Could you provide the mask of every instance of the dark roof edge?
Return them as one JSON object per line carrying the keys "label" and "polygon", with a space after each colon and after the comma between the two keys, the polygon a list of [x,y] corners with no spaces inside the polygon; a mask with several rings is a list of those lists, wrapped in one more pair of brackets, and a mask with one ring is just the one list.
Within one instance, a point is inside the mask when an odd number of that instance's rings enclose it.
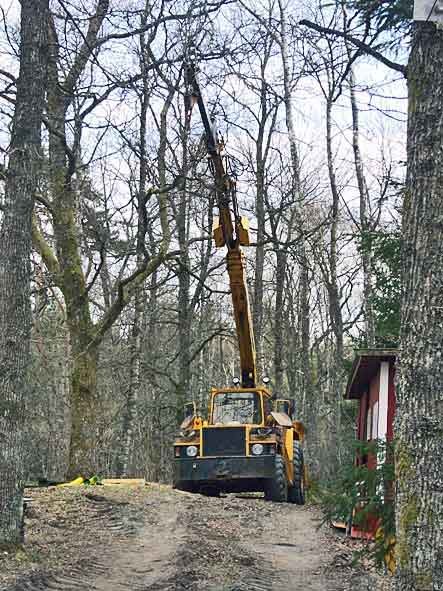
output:
{"label": "dark roof edge", "polygon": [[350,375],[347,382],[345,394],[344,398],[348,400],[352,399],[351,396],[351,389],[360,366],[362,358],[369,357],[377,358],[390,357],[396,358],[399,353],[399,349],[360,349],[355,351],[355,355]]}
{"label": "dark roof edge", "polygon": [[399,349],[389,349],[379,348],[381,349],[374,348],[369,349],[361,349],[355,350],[356,357],[396,357],[399,353]]}

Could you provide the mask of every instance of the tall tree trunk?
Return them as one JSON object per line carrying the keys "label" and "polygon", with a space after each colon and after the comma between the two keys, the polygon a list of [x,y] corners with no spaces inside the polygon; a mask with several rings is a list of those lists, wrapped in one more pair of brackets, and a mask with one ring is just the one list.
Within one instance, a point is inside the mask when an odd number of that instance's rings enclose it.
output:
{"label": "tall tree trunk", "polygon": [[443,153],[442,149],[443,127],[443,32],[432,23],[421,23],[416,25],[408,68],[409,103],[407,161],[407,183],[403,215],[403,288],[400,367],[396,424],[396,468],[397,490],[396,494],[397,558],[396,591],[441,591],[443,587],[443,429],[442,419],[443,399],[443,264]]}
{"label": "tall tree trunk", "polygon": [[[179,285],[178,294],[178,369],[177,383],[178,385],[177,408],[177,419],[179,423],[182,419],[183,406],[186,401],[185,398],[190,395],[189,391],[191,374],[190,367],[191,325],[192,312],[190,304],[190,264],[188,248],[187,213],[187,200],[188,192],[185,186],[180,193],[180,198],[178,210],[177,231],[180,253],[178,276]],[[186,152],[186,146],[184,146],[184,155]],[[186,164],[184,164],[184,171]]]}
{"label": "tall tree trunk", "polygon": [[142,285],[137,291],[134,298],[134,312],[130,348],[130,372],[128,388],[126,395],[125,407],[123,410],[123,418],[120,448],[120,452],[117,464],[117,472],[119,476],[124,477],[132,475],[134,446],[135,428],[137,417],[137,404],[139,396],[141,381],[140,371],[141,361],[142,327],[145,304],[145,299]]}
{"label": "tall tree trunk", "polygon": [[310,339],[310,310],[309,297],[310,293],[309,278],[309,265],[306,250],[306,241],[304,237],[304,228],[303,211],[300,176],[300,166],[294,122],[291,85],[291,70],[289,60],[289,50],[287,34],[286,12],[282,0],[278,0],[281,26],[280,35],[280,46],[283,69],[284,95],[284,101],[289,144],[290,149],[292,190],[295,212],[296,229],[301,234],[298,243],[298,255],[300,263],[300,291],[299,324],[301,331],[302,358],[303,388],[302,396],[308,396],[311,389]]}
{"label": "tall tree trunk", "polygon": [[[38,224],[33,225],[33,242],[65,299],[67,324],[69,330],[72,354],[71,399],[71,410],[72,422],[68,476],[84,473],[94,473],[97,469],[96,459],[98,402],[96,389],[97,375],[98,347],[119,316],[148,276],[162,264],[169,248],[170,238],[167,195],[164,174],[160,179],[161,190],[154,190],[150,195],[157,194],[162,238],[156,253],[150,258],[145,256],[141,265],[128,277],[122,280],[115,289],[116,296],[102,318],[94,325],[90,311],[90,295],[82,265],[78,219],[78,196],[73,180],[77,171],[77,155],[70,149],[66,140],[66,114],[75,97],[76,87],[96,46],[97,37],[109,9],[109,0],[97,0],[94,13],[89,20],[86,36],[74,59],[70,70],[63,80],[59,79],[59,51],[57,33],[53,21],[50,28],[51,40],[48,74],[49,170],[52,199],[49,210],[52,216],[56,253],[54,253],[38,228]],[[164,154],[166,147],[166,138],[160,146],[160,152]],[[170,105],[172,93],[168,100]]]}
{"label": "tall tree trunk", "polygon": [[286,285],[285,279],[286,275],[287,253],[283,248],[276,249],[276,269],[275,292],[274,334],[274,388],[275,392],[278,397],[283,397],[284,360],[285,331],[284,330],[285,323],[284,318],[284,296]]}
{"label": "tall tree trunk", "polygon": [[72,179],[76,169],[76,154],[71,154],[67,163],[66,150],[65,118],[67,109],[72,97],[64,94],[64,86],[60,83],[58,70],[59,52],[58,40],[54,25],[51,26],[51,49],[48,68],[48,116],[50,123],[49,146],[49,164],[51,189],[53,198],[53,223],[57,257],[48,252],[49,257],[54,257],[53,266],[56,271],[58,284],[63,294],[66,306],[66,316],[70,339],[72,356],[72,367],[70,401],[72,423],[71,428],[70,451],[68,477],[75,476],[81,473],[93,473],[95,466],[96,417],[97,413],[96,387],[97,371],[97,347],[88,347],[94,336],[94,326],[91,317],[86,282],[81,260],[79,231],[77,226],[78,208],[78,199]]}
{"label": "tall tree trunk", "polygon": [[31,313],[30,297],[32,230],[32,215],[35,195],[39,180],[41,164],[41,128],[46,86],[48,0],[21,0],[21,13],[20,72],[18,82],[11,141],[9,166],[6,175],[5,206],[0,235],[2,250],[0,261],[0,495],[0,544],[15,544],[22,541],[22,496],[25,472],[25,456],[23,442],[24,407],[29,384]]}
{"label": "tall tree trunk", "polygon": [[[149,410],[147,421],[147,455],[148,461],[145,461],[146,468],[145,472],[148,480],[157,481],[160,468],[161,456],[161,450],[159,449],[160,431],[161,433],[160,420],[162,411],[158,399],[157,387],[153,378],[154,374],[149,373],[147,376],[149,387],[147,390],[147,402]],[[159,331],[158,328],[159,308],[158,297],[158,274],[156,270],[151,276],[149,283],[149,293],[146,314],[146,325],[145,338],[152,343],[156,343]],[[146,349],[146,359],[148,367],[155,367],[161,355],[161,351],[157,351],[153,346]]]}
{"label": "tall tree trunk", "polygon": [[262,146],[258,143],[256,161],[257,165],[256,178],[256,203],[257,235],[257,243],[255,261],[255,267],[253,320],[256,355],[259,371],[263,371],[263,354],[262,347],[263,325],[263,283],[264,261],[265,216],[264,201],[264,164],[263,159],[259,151],[261,152]]}
{"label": "tall tree trunk", "polygon": [[[177,306],[178,338],[178,372],[177,381],[176,419],[178,424],[183,420],[183,407],[188,397],[194,399],[194,393],[190,393],[191,377],[191,361],[190,357],[191,337],[191,324],[196,301],[191,302],[190,260],[189,253],[189,206],[190,192],[188,188],[188,183],[185,179],[180,195],[177,211],[177,237],[180,251],[178,275],[179,286]],[[182,152],[182,175],[186,179],[189,166],[188,142],[190,121],[188,120],[182,128],[181,146]],[[203,259],[201,272],[203,272]]]}
{"label": "tall tree trunk", "polygon": [[[117,471],[120,476],[124,477],[129,475],[134,448],[135,425],[137,418],[137,405],[140,388],[140,375],[142,336],[142,328],[145,299],[143,285],[139,285],[135,291],[134,302],[134,313],[130,346],[130,374],[125,406],[123,413],[122,429],[119,456],[117,463]],[[146,135],[149,94],[146,69],[148,56],[144,32],[140,36],[140,66],[142,74],[142,91],[140,96],[139,171],[139,182],[137,200],[138,221],[136,250],[138,267],[143,263],[145,249],[144,206],[146,191],[148,162],[147,155]],[[140,21],[142,26],[146,26],[147,10]]]}
{"label": "tall tree trunk", "polygon": [[352,125],[353,137],[352,141],[354,156],[354,161],[360,201],[360,244],[363,273],[363,304],[366,338],[368,347],[375,347],[375,324],[373,304],[373,270],[371,236],[372,227],[368,209],[369,205],[369,195],[364,170],[360,147],[360,139],[359,114],[355,91],[355,82],[353,72],[351,68],[350,77],[350,96],[352,116]]}
{"label": "tall tree trunk", "polygon": [[253,307],[253,321],[254,335],[258,368],[261,373],[264,369],[262,345],[263,327],[263,281],[265,248],[264,250],[265,227],[265,167],[268,150],[264,148],[264,138],[265,128],[268,117],[267,92],[267,87],[265,79],[265,67],[267,62],[264,62],[261,69],[262,80],[260,98],[260,117],[257,141],[256,146],[256,196],[255,211],[257,223],[257,242],[255,260],[255,273]]}
{"label": "tall tree trunk", "polygon": [[312,399],[311,359],[310,352],[310,311],[309,296],[310,292],[308,263],[304,246],[303,244],[301,255],[301,260],[299,298],[299,325],[301,337],[301,352],[302,392],[302,396],[307,401],[310,410],[306,417],[306,421],[309,429],[313,426],[318,402]]}
{"label": "tall tree trunk", "polygon": [[[342,420],[341,411],[342,390],[344,373],[343,340],[343,322],[338,279],[338,256],[337,252],[339,213],[339,193],[335,173],[332,145],[332,108],[333,104],[331,95],[328,95],[326,106],[326,139],[328,170],[332,198],[329,255],[329,272],[325,280],[328,296],[329,317],[334,336],[333,357],[332,363],[329,361],[329,387],[333,397],[334,418],[333,423],[333,428],[329,429],[330,437],[329,444],[333,444],[335,458],[339,461],[340,451],[340,428]],[[335,466],[331,465],[333,471]]]}
{"label": "tall tree trunk", "polygon": [[338,264],[337,245],[337,234],[339,218],[339,193],[337,185],[334,167],[332,148],[332,135],[331,131],[332,125],[332,102],[328,97],[326,108],[326,133],[327,155],[328,169],[332,198],[330,237],[329,259],[330,277],[327,281],[327,285],[329,302],[329,313],[335,340],[335,350],[337,366],[337,371],[343,362],[343,323],[340,300],[337,269]]}

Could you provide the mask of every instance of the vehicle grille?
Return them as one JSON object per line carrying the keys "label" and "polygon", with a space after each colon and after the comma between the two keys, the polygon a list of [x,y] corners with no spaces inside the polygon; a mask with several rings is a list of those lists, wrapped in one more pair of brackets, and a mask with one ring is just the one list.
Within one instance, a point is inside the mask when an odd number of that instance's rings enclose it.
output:
{"label": "vehicle grille", "polygon": [[213,428],[208,427],[202,430],[203,440],[203,456],[238,456],[246,454],[246,429],[243,427],[235,427]]}

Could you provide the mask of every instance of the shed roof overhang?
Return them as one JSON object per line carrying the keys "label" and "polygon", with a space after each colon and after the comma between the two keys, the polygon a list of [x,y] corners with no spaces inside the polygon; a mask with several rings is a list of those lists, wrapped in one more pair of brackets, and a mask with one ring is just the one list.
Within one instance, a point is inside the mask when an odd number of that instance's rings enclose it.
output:
{"label": "shed roof overhang", "polygon": [[356,354],[346,388],[345,399],[358,399],[367,391],[371,380],[377,372],[381,362],[386,361],[394,363],[399,351],[392,349],[373,349],[369,350],[357,350]]}

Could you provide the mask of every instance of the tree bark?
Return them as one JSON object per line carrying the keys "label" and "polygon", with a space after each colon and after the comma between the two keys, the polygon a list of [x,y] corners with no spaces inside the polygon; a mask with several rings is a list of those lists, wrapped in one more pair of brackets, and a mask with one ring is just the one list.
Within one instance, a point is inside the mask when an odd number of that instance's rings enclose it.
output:
{"label": "tree bark", "polygon": [[21,0],[21,13],[20,74],[17,85],[17,95],[13,123],[9,165],[6,177],[4,214],[0,235],[2,250],[0,261],[0,500],[0,544],[14,544],[22,542],[22,496],[25,473],[25,462],[23,440],[24,407],[29,384],[31,318],[30,289],[31,274],[30,259],[32,243],[32,215],[34,203],[34,196],[38,186],[42,161],[41,148],[41,129],[46,87],[48,0]]}
{"label": "tree bark", "polygon": [[443,428],[441,419],[443,407],[443,264],[443,153],[442,149],[443,127],[443,33],[432,23],[421,23],[416,25],[408,68],[409,104],[407,158],[407,184],[403,214],[403,292],[401,330],[401,346],[396,423],[396,496],[397,562],[396,591],[441,591],[443,587]]}

